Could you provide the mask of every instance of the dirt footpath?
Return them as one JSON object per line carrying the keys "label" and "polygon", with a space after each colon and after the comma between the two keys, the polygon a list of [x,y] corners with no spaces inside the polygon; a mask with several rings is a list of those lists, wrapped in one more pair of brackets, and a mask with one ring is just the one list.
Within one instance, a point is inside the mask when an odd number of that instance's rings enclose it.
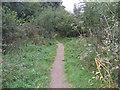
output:
{"label": "dirt footpath", "polygon": [[51,73],[51,79],[50,88],[70,88],[71,87],[70,84],[69,85],[66,81],[64,70],[64,60],[63,62],[64,58],[64,46],[62,45],[63,44],[57,41],[57,46],[58,46],[57,50],[57,54],[55,60],[53,64],[53,67]]}

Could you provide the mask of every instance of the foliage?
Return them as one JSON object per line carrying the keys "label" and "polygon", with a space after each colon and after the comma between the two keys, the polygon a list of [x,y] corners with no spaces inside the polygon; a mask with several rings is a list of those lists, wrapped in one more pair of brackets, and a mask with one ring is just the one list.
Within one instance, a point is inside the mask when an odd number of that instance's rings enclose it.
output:
{"label": "foliage", "polygon": [[40,12],[44,11],[45,8],[49,8],[50,7],[54,9],[55,9],[61,6],[61,2],[38,2],[40,3],[36,2],[3,2],[2,5],[7,7],[11,9],[10,10],[17,12],[17,14],[19,18],[23,18],[27,20],[28,21],[31,16],[35,16],[37,13],[37,16]]}
{"label": "foliage", "polygon": [[[3,16],[2,20],[3,26],[3,44],[11,44],[12,46],[12,43],[18,41],[18,43],[20,39],[27,38],[33,38],[34,35],[38,33],[38,35],[42,37],[54,39],[55,37],[55,33],[59,33],[60,35],[65,37],[66,36],[72,37],[73,36],[79,36],[79,33],[81,29],[76,29],[76,26],[80,26],[79,25],[77,22],[77,18],[75,18],[71,13],[70,15],[67,11],[66,12],[62,6],[60,8],[59,5],[54,9],[50,7],[49,8],[45,8],[41,6],[40,3],[16,3],[18,2],[14,3],[10,2],[12,3],[3,3],[2,10],[3,8],[2,12]],[[19,5],[19,7],[15,8],[16,5]],[[50,3],[46,3],[46,5],[48,4],[49,7],[49,4]],[[23,16],[19,15],[22,13]],[[43,5],[44,6],[45,3],[44,2]],[[55,3],[56,5],[58,4],[56,3]],[[34,12],[34,16],[33,14]]]}
{"label": "foliage", "polygon": [[[56,26],[60,35],[64,37],[75,37],[79,35],[79,33],[78,29],[75,29],[75,25],[76,27],[78,23],[77,22],[77,18],[76,18],[71,14],[70,14],[67,12],[61,9],[62,10],[57,10],[57,13],[56,18],[58,18],[58,22]],[[64,16],[63,14],[64,12]]]}
{"label": "foliage", "polygon": [[[17,14],[19,13],[12,10],[5,6],[2,6],[2,21],[3,27],[2,25],[3,35],[3,59],[1,63],[3,64],[2,66],[3,80],[2,82],[3,88],[16,88],[20,87],[27,88],[34,88],[32,87],[40,88],[47,87],[50,81],[50,77],[49,75],[52,63],[54,59],[55,53],[55,45],[54,41],[53,41],[48,38],[45,39],[43,36],[43,31],[45,30],[44,28],[40,26],[36,26],[36,24],[30,21],[29,23],[29,20],[30,20],[34,19],[35,15],[34,17],[31,16],[28,20],[27,16],[26,18],[18,18]],[[35,10],[36,12],[38,11],[36,10]]]}
{"label": "foliage", "polygon": [[44,8],[49,8],[49,7],[53,8],[54,11],[55,9],[60,7],[62,3],[63,2],[40,2],[41,6]]}
{"label": "foliage", "polygon": [[[89,47],[87,47],[87,43],[85,38],[82,37],[78,38],[60,38],[62,39],[58,38],[58,40],[59,40],[64,44],[65,48],[65,70],[67,77],[68,82],[70,82],[74,88],[99,88],[103,86],[100,86],[100,80],[99,82],[98,78],[94,78],[95,76],[93,72],[94,68],[95,68],[95,64],[93,60],[92,60],[94,56],[95,56],[93,51],[91,51],[91,48]],[[90,52],[93,52],[92,53],[90,56]]]}
{"label": "foliage", "polygon": [[3,18],[2,23],[3,36],[3,40],[5,40],[2,42],[10,43],[8,42],[12,42],[11,41],[15,35],[14,34],[16,33],[17,29],[17,25],[19,24],[17,20],[17,13],[13,11],[11,12],[9,8],[5,7],[3,7],[2,12],[2,20]]}
{"label": "foliage", "polygon": [[3,56],[3,61],[2,70],[3,70],[2,74],[3,82],[2,81],[3,88],[43,88],[48,87],[48,85],[50,81],[50,75],[51,66],[55,57],[55,43],[50,41],[51,43],[52,44],[40,45],[41,44],[36,45],[31,43],[33,42],[29,41],[22,41],[22,43],[19,47],[13,48],[13,50],[9,53]]}
{"label": "foliage", "polygon": [[[56,3],[44,3],[46,2],[40,3],[6,2],[4,2],[2,8],[2,13],[3,47],[4,58],[9,60],[5,62],[4,71],[5,74],[4,78],[7,82],[7,78],[12,83],[4,82],[5,87],[19,87],[13,82],[15,81],[20,84],[23,85],[22,81],[17,81],[16,77],[20,80],[19,75],[23,76],[28,77],[27,75],[23,74],[19,74],[19,70],[16,69],[22,69],[12,66],[17,65],[20,67],[22,67],[18,65],[24,64],[29,67],[28,63],[34,63],[38,66],[37,62],[31,61],[31,59],[35,59],[39,56],[34,57],[30,57],[31,54],[40,53],[37,50],[42,47],[46,48],[44,51],[46,52],[48,46],[53,46],[51,41],[55,39],[57,34],[62,37],[73,37],[77,37],[81,35],[86,37],[81,37],[79,41],[74,39],[67,42],[66,38],[65,38],[63,42],[67,48],[65,48],[66,54],[66,72],[68,76],[68,80],[76,87],[81,87],[79,83],[80,82],[82,86],[81,78],[84,80],[82,80],[85,84],[84,88],[88,82],[84,79],[88,80],[93,77],[93,81],[94,83],[87,87],[94,87],[98,86],[103,87],[117,87],[116,83],[120,83],[118,76],[119,67],[118,63],[120,58],[120,49],[119,45],[120,43],[119,39],[120,39],[118,27],[118,22],[119,18],[117,13],[120,12],[118,8],[118,3],[110,2],[86,2],[80,7],[76,4],[74,7],[74,14],[68,13],[61,4],[60,2]],[[29,74],[34,74],[33,66],[30,66]],[[49,68],[49,63],[43,61],[43,65],[48,65],[46,68]],[[32,87],[37,85],[28,85],[28,82],[25,87]],[[93,74],[85,72],[88,68]],[[86,73],[86,76],[80,77],[81,73]],[[17,77],[7,76],[8,73],[12,73],[9,75],[15,75]],[[25,53],[26,60],[22,63],[24,56]],[[16,53],[14,59],[12,54]],[[77,74],[74,79],[72,76]],[[43,83],[45,84],[40,86],[43,87],[47,84]],[[42,61],[40,60],[39,64],[41,65]],[[10,72],[11,69],[16,71]],[[21,41],[26,41],[22,44]],[[100,79],[100,84],[97,79]],[[76,74],[69,74],[73,72]],[[51,58],[49,55],[46,57]],[[31,43],[27,42],[31,40]],[[18,54],[17,51],[21,51]],[[42,65],[41,68],[45,68]],[[16,50],[15,48],[20,48]],[[42,55],[42,53],[44,52],[40,51]],[[80,64],[83,65],[84,66],[80,66]],[[44,75],[44,71],[42,75],[40,76]],[[53,48],[51,47],[51,51]],[[29,83],[32,81],[28,81]],[[44,70],[47,71],[47,69]],[[79,74],[76,73],[79,72]],[[23,45],[23,50],[22,48]]]}
{"label": "foliage", "polygon": [[[117,14],[118,8],[118,3],[113,3],[109,2],[103,3],[93,2],[89,3],[85,3],[83,8],[84,10],[85,11],[81,14],[82,18],[80,19],[84,21],[83,26],[85,27],[84,29],[88,30],[88,31],[90,34],[90,38],[87,39],[88,44],[92,44],[91,45],[96,54],[96,55],[97,56],[92,59],[95,60],[99,74],[100,78],[103,82],[100,83],[104,84],[103,83],[107,86],[104,87],[116,87],[115,83],[116,84],[119,80],[118,81],[118,76],[117,72],[119,71],[118,67],[119,69],[118,61],[119,63],[119,49],[118,51],[119,45],[119,37],[120,39],[118,32],[119,34],[118,25],[118,12]],[[113,80],[110,79],[112,78]],[[102,65],[104,66],[101,66]]]}
{"label": "foliage", "polygon": [[[47,38],[48,37],[54,36],[55,33],[59,33],[62,37],[70,36],[68,37],[77,36],[79,35],[79,30],[81,29],[77,30],[79,29],[75,29],[75,26],[80,25],[77,23],[77,20],[74,16],[70,14],[61,7],[59,9],[58,7],[55,11],[51,8],[47,9],[49,8],[46,9],[37,16],[37,17],[32,21],[36,23],[36,25],[39,25],[46,29],[46,33],[48,34],[45,34]],[[72,26],[73,24],[74,26]]]}

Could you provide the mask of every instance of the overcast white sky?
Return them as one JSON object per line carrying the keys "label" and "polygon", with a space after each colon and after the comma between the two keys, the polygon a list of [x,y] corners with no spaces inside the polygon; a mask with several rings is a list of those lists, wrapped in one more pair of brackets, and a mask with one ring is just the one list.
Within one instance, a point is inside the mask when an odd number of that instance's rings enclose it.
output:
{"label": "overcast white sky", "polygon": [[62,0],[63,2],[63,4],[62,5],[66,7],[65,9],[70,12],[73,12],[74,4],[79,2],[83,0]]}
{"label": "overcast white sky", "polygon": [[[79,2],[88,1],[86,2],[90,1],[94,1],[105,2],[116,2],[120,1],[120,0],[61,0],[63,1],[62,5],[66,7],[65,9],[68,11],[73,13],[74,4]],[[81,4],[82,4],[82,3],[81,2]],[[80,5],[80,4],[79,3],[79,5]]]}

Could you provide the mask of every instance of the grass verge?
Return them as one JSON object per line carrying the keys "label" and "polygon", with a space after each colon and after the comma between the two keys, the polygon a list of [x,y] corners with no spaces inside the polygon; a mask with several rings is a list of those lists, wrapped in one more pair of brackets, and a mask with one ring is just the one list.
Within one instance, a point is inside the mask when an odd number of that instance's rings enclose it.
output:
{"label": "grass verge", "polygon": [[4,63],[3,61],[2,70],[3,70],[2,75],[3,80],[2,82],[3,88],[43,88],[47,87],[50,81],[50,71],[52,63],[53,63],[56,51],[56,46],[54,40],[52,43],[44,45],[37,45],[33,44],[30,42],[26,42],[27,44],[25,45],[23,44],[18,47],[13,49],[9,54],[3,55]]}
{"label": "grass verge", "polygon": [[90,47],[87,46],[87,42],[86,42],[85,38],[79,37],[81,38],[58,38],[58,40],[62,42],[64,44],[65,48],[65,70],[68,82],[74,87],[77,88],[99,88],[100,86],[100,82],[97,78],[93,78],[96,76],[92,73],[94,73],[94,68],[96,68],[95,66],[94,57],[96,56],[94,52],[95,51],[91,51]]}

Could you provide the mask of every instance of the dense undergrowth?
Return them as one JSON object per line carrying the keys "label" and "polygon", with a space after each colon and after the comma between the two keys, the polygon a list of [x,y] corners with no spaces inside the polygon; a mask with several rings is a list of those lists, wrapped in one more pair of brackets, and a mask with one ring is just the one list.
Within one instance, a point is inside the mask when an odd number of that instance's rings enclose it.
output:
{"label": "dense undergrowth", "polygon": [[[67,75],[67,79],[69,83],[70,82],[71,83],[73,87],[78,88],[99,88],[100,86],[100,81],[92,78],[93,76],[94,78],[93,69],[95,68],[93,64],[93,67],[92,64],[91,65],[90,63],[88,67],[88,62],[87,60],[89,60],[89,62],[90,62],[94,64],[94,61],[92,60],[95,55],[94,56],[94,52],[93,51],[93,55],[88,55],[90,56],[86,57],[87,54],[90,50],[90,48],[86,46],[87,44],[86,40],[85,39],[81,37],[82,38],[64,38],[58,39],[64,44],[65,48],[65,71]],[[86,59],[84,58],[85,56],[86,58]]]}
{"label": "dense undergrowth", "polygon": [[56,51],[55,47],[56,48],[54,41],[49,40],[49,42],[47,41],[48,42],[44,45],[42,44],[38,44],[36,45],[31,43],[31,41],[22,41],[22,44],[18,47],[14,47],[11,51],[11,52],[3,56],[4,60],[2,67],[3,71],[3,77],[2,75],[3,80],[3,84],[2,82],[3,88],[36,88],[46,88],[50,81],[50,72],[51,66],[53,62],[55,55]]}
{"label": "dense undergrowth", "polygon": [[[73,87],[78,88],[97,88],[108,87],[108,85],[106,85],[101,79],[100,81],[99,73],[96,68],[97,68],[95,61],[95,58],[97,55],[94,49],[89,45],[87,41],[86,38],[80,37],[78,38],[61,38],[57,39],[59,40],[64,44],[65,48],[65,71],[67,75],[67,79],[69,83],[70,82],[73,86]],[[90,42],[90,38],[88,38],[87,39],[89,39]]]}

